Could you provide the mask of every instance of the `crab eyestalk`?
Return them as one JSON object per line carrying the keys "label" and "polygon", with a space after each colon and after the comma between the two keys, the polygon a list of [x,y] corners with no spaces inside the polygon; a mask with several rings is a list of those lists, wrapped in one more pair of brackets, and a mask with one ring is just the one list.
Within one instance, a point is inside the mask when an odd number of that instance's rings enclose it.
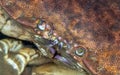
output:
{"label": "crab eyestalk", "polygon": [[30,48],[24,48],[24,47],[21,42],[22,41],[18,41],[11,39],[2,39],[4,40],[0,40],[0,69],[1,67],[0,72],[0,74],[3,75],[20,75],[23,71],[28,62],[32,60],[37,57],[35,50]]}

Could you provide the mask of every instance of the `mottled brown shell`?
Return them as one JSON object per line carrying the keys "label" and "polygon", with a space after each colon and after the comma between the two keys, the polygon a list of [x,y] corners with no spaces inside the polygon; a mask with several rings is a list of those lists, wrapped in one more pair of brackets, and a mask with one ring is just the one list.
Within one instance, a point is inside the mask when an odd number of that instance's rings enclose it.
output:
{"label": "mottled brown shell", "polygon": [[120,0],[0,0],[0,3],[3,8],[7,11],[12,18],[24,25],[33,28],[37,27],[36,26],[36,20],[39,18],[45,19],[45,22],[46,20],[48,24],[53,24],[55,28],[56,33],[60,36],[69,41],[70,40],[72,40],[82,46],[83,46],[88,49],[87,50],[86,55],[80,58],[81,59],[77,58],[77,60],[81,61],[82,60],[85,65],[93,74],[100,75],[119,75],[120,73],[120,64],[119,66],[120,60]]}

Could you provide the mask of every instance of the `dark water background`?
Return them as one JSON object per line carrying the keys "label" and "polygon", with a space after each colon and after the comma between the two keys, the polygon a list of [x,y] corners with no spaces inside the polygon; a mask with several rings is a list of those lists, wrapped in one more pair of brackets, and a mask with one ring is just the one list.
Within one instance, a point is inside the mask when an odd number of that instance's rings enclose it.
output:
{"label": "dark water background", "polygon": [[3,39],[8,37],[6,36],[1,33],[0,34],[0,39]]}

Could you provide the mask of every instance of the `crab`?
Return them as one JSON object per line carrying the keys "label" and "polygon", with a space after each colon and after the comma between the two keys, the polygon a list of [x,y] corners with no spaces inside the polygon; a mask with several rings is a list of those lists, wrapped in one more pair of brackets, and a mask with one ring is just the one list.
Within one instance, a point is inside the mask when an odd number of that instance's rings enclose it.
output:
{"label": "crab", "polygon": [[[13,37],[33,42],[38,48],[42,55],[58,61],[54,61],[57,63],[59,61],[61,62],[67,66],[71,68],[79,70],[81,68],[90,72],[91,74],[96,75],[119,75],[120,73],[119,61],[120,49],[120,41],[119,43],[120,35],[119,37],[120,31],[120,4],[119,6],[120,1],[118,0],[103,0],[71,0],[58,0],[60,1],[52,0],[0,0],[0,3],[2,7],[9,15],[11,20],[16,21],[15,22],[20,25],[14,25],[20,27],[21,31],[25,31],[23,33],[16,29],[11,25],[14,29],[10,29],[12,30],[12,35],[8,33],[7,24],[5,28],[5,26],[1,25],[1,32],[9,36],[13,36]],[[15,32],[19,32],[17,34],[13,33]]]}

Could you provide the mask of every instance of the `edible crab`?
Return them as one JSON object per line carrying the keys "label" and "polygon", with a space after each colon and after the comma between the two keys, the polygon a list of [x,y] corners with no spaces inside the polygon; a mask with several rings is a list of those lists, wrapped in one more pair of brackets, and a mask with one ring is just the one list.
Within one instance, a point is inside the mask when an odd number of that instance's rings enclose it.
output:
{"label": "edible crab", "polygon": [[[118,0],[83,0],[58,0],[60,1],[54,0],[0,0],[0,3],[3,9],[10,15],[10,20],[14,20],[11,22],[16,22],[16,27],[21,27],[19,28],[23,30],[15,29],[11,29],[12,33],[7,33],[8,31],[8,25],[9,24],[5,25],[4,24],[0,26],[1,30],[1,32],[9,36],[13,36],[13,37],[25,40],[32,41],[38,48],[42,55],[48,57],[52,59],[58,60],[67,66],[74,69],[78,70],[82,68],[83,69],[88,71],[94,75],[119,75],[120,73],[119,61],[120,49],[120,41],[119,43],[120,35],[119,37],[120,31],[120,21],[119,23],[120,17],[120,1]],[[9,21],[8,17],[4,19]],[[57,63],[59,61],[53,61]],[[13,33],[16,32],[17,34]]]}

